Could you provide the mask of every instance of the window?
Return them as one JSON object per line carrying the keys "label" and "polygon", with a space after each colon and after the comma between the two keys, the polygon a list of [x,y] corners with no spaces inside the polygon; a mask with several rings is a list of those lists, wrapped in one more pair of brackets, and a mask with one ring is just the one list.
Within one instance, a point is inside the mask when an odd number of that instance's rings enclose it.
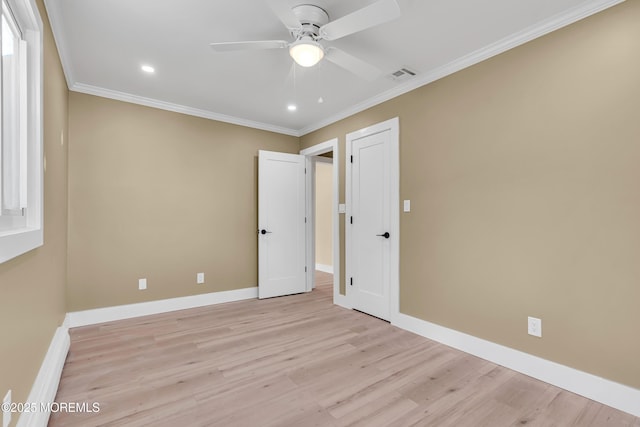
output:
{"label": "window", "polygon": [[1,215],[17,216],[23,218],[26,207],[25,190],[26,178],[22,160],[26,157],[26,141],[24,129],[25,119],[21,105],[26,100],[25,85],[26,81],[25,56],[25,43],[22,37],[22,32],[7,4],[3,2],[3,11],[1,21],[2,32],[1,37],[2,42],[0,49],[2,59],[0,67],[2,73],[1,86],[2,102],[0,106],[1,116],[0,126],[1,134],[1,146],[0,157],[2,164],[0,180],[1,202]]}
{"label": "window", "polygon": [[0,107],[0,263],[42,245],[43,241],[42,206],[42,80],[42,24],[37,8],[32,0],[2,0],[2,12],[0,26],[0,94],[1,98]]}

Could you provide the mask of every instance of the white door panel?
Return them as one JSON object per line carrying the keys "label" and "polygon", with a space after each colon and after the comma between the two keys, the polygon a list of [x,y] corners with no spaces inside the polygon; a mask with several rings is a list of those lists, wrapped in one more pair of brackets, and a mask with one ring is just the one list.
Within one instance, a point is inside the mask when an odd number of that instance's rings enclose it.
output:
{"label": "white door panel", "polygon": [[259,151],[259,172],[258,220],[259,281],[259,298],[264,298],[306,292],[305,273],[305,182],[304,175],[305,161],[304,156],[294,154]]}
{"label": "white door panel", "polygon": [[353,308],[386,320],[391,320],[392,314],[398,311],[399,220],[398,165],[398,119],[393,119],[347,135],[347,150],[351,158],[347,178],[347,194],[349,219],[347,233],[349,286],[347,292]]}
{"label": "white door panel", "polygon": [[389,239],[383,236],[390,231],[389,200],[389,171],[387,159],[389,132],[387,131],[353,141],[352,152],[354,157],[353,172],[353,223],[352,228],[354,243],[354,289],[353,307],[360,310],[384,319],[389,319],[389,265],[390,253]]}

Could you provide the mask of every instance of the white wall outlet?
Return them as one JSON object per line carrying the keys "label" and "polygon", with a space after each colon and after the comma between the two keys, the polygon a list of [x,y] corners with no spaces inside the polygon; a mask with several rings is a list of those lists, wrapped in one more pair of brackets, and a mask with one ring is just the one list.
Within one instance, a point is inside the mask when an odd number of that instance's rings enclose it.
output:
{"label": "white wall outlet", "polygon": [[528,334],[534,336],[538,337],[542,337],[542,323],[541,319],[532,317],[528,317]]}
{"label": "white wall outlet", "polygon": [[11,418],[12,414],[10,408],[11,410],[12,397],[11,390],[9,390],[5,396],[2,403],[3,403],[2,408],[3,417],[3,421],[2,426],[4,427],[8,427],[11,421]]}
{"label": "white wall outlet", "polygon": [[147,288],[147,279],[145,278],[141,278],[143,279],[139,279],[139,281],[138,286],[139,290],[146,290]]}
{"label": "white wall outlet", "polygon": [[205,280],[205,276],[204,273],[197,273],[197,284],[204,284]]}

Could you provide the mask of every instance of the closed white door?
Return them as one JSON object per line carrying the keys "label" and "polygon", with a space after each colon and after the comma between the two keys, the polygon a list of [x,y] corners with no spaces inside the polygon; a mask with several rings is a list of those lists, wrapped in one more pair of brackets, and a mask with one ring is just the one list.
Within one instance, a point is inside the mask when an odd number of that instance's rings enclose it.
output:
{"label": "closed white door", "polygon": [[352,301],[354,308],[388,321],[390,306],[389,294],[390,282],[390,241],[398,237],[391,234],[390,196],[389,139],[389,130],[354,140],[352,147],[353,162],[352,169],[352,214],[350,220],[351,224],[353,275],[353,284],[350,289],[353,293]]}
{"label": "closed white door", "polygon": [[300,155],[265,151],[260,150],[259,154],[258,211],[258,235],[259,279],[258,293],[259,299],[306,292],[305,268],[305,157]]}

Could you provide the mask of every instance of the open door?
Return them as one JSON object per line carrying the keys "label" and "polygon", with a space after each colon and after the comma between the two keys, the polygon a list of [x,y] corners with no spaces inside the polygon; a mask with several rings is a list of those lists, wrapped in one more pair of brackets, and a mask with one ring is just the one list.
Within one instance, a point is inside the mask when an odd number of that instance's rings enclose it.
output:
{"label": "open door", "polygon": [[259,280],[258,293],[259,299],[306,292],[305,273],[305,158],[301,155],[273,152],[260,150],[258,169],[258,236]]}

